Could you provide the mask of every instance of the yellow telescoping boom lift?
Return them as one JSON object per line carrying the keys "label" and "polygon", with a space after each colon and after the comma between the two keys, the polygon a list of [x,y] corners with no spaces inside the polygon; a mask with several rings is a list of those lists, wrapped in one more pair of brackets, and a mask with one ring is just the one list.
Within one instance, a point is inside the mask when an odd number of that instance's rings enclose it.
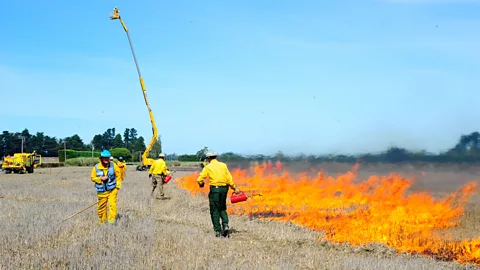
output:
{"label": "yellow telescoping boom lift", "polygon": [[121,23],[127,35],[135,63],[139,78],[141,87],[145,101],[146,105],[148,109],[152,126],[152,130],[153,134],[152,138],[146,149],[142,155],[142,162],[141,160],[142,165],[135,168],[139,171],[143,171],[148,169],[152,164],[154,160],[147,157],[153,146],[158,138],[158,132],[152,111],[150,107],[146,93],[146,89],[140,70],[129,33],[128,29],[124,22],[119,14],[120,10],[115,7],[113,13],[110,17],[111,20],[115,20],[118,19]]}

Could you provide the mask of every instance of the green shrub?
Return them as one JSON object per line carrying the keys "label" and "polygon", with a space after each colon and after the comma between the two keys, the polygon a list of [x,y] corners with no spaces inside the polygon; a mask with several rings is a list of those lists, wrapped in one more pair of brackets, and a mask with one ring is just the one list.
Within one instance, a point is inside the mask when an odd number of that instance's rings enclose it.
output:
{"label": "green shrub", "polygon": [[177,161],[166,161],[167,166],[180,166],[182,165],[181,162]]}
{"label": "green shrub", "polygon": [[130,151],[128,149],[124,148],[114,148],[110,150],[110,151],[113,157],[119,159],[117,158],[121,156],[123,157],[125,161],[129,161],[132,159],[132,155]]}
{"label": "green shrub", "polygon": [[51,163],[43,163],[38,167],[42,168],[46,168],[59,167],[63,167],[65,164],[61,162],[53,162]]}
{"label": "green shrub", "polygon": [[[67,160],[69,159],[83,157],[92,157],[92,151],[85,151],[67,150],[59,150],[58,153],[60,163],[65,161],[65,151]],[[95,152],[94,150],[93,155],[94,157],[98,157],[100,153],[101,152]]]}
{"label": "green shrub", "polygon": [[80,158],[75,158],[69,159],[68,158],[64,165],[71,166],[89,166],[93,167],[95,164],[99,162],[98,159],[98,157],[91,158],[91,157],[86,158],[84,157],[78,157]]}
{"label": "green shrub", "polygon": [[194,161],[198,161],[198,159],[197,155],[191,155],[186,154],[178,156],[178,161],[184,162],[188,161],[192,162]]}

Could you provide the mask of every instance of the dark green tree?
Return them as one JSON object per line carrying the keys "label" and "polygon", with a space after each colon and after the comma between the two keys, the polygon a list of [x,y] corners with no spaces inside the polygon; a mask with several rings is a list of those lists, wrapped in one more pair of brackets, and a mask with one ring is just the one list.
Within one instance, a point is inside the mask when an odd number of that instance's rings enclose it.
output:
{"label": "dark green tree", "polygon": [[101,148],[102,150],[103,142],[103,136],[99,134],[98,134],[93,137],[92,143],[94,147],[94,149],[100,150]]}
{"label": "dark green tree", "polygon": [[124,143],[123,141],[120,133],[117,133],[115,137],[113,143],[113,148],[122,148],[124,147]]}
{"label": "dark green tree", "polygon": [[102,134],[102,148],[105,149],[109,149],[113,147],[113,144],[115,136],[115,128],[110,128]]}
{"label": "dark green tree", "polygon": [[66,144],[67,149],[75,150],[80,151],[88,150],[88,148],[87,147],[79,136],[80,135],[75,134],[75,135],[68,137],[63,140]]}
{"label": "dark green tree", "polygon": [[480,133],[478,132],[472,132],[471,134],[467,135],[461,135],[459,141],[452,149],[448,151],[450,155],[451,154],[457,155],[460,154],[478,154],[480,151]]}
{"label": "dark green tree", "polygon": [[[197,151],[196,155],[197,161],[203,161],[205,159],[206,155],[207,151],[208,153],[208,148],[209,147],[205,146],[203,148],[198,151]],[[186,158],[185,156],[184,158]]]}
{"label": "dark green tree", "polygon": [[395,163],[408,161],[410,157],[408,152],[406,149],[397,147],[391,147],[385,152],[384,157],[385,161],[389,162],[390,163]]}
{"label": "dark green tree", "polygon": [[128,128],[126,128],[123,135],[124,139],[124,147],[128,149],[129,149],[132,143],[130,135],[130,129]]}
{"label": "dark green tree", "polygon": [[57,139],[54,137],[45,136],[44,138],[43,155],[47,157],[54,157],[58,156],[57,146],[58,144]]}
{"label": "dark green tree", "polygon": [[3,131],[2,136],[1,134],[0,141],[2,142],[2,146],[1,148],[2,152],[2,156],[12,155],[14,154],[16,150],[15,147],[16,142],[17,144],[18,139],[16,138],[14,133],[11,133],[7,131]]}
{"label": "dark green tree", "polygon": [[159,136],[157,140],[152,147],[152,148],[149,155],[150,158],[157,158],[162,151],[161,136]]}
{"label": "dark green tree", "polygon": [[130,132],[130,133],[129,137],[130,141],[131,142],[137,139],[138,135],[137,130],[135,128],[131,128],[129,132]]}
{"label": "dark green tree", "polygon": [[37,134],[32,136],[32,137],[30,140],[30,145],[32,149],[32,151],[34,150],[39,154],[44,155],[44,151],[45,137],[43,132],[37,132]]}
{"label": "dark green tree", "polygon": [[134,141],[132,145],[132,150],[134,150],[130,152],[141,152],[145,151],[146,147],[144,139],[141,135],[139,138]]}
{"label": "dark green tree", "polygon": [[32,136],[29,132],[28,129],[24,129],[19,135],[18,137],[20,141],[20,149],[22,146],[22,137],[23,139],[23,151],[26,152],[32,152],[33,150],[33,148],[31,142]]}
{"label": "dark green tree", "polygon": [[123,148],[114,148],[110,150],[111,153],[113,157],[119,159],[117,158],[121,156],[123,157],[125,161],[129,161],[132,159],[132,155],[130,151],[128,149],[121,147]]}
{"label": "dark green tree", "polygon": [[127,147],[131,152],[136,151],[135,148],[136,143],[138,139],[138,134],[136,129],[135,128],[131,128],[129,131],[129,139],[128,144],[129,142],[129,147]]}

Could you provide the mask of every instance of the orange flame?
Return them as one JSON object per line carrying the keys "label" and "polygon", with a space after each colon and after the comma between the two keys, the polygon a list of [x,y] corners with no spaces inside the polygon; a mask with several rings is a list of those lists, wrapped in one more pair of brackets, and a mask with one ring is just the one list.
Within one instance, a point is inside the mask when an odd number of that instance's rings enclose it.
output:
{"label": "orange flame", "polygon": [[[354,166],[353,170],[337,177],[327,176],[322,171],[316,172],[293,174],[286,170],[278,163],[274,166],[265,163],[248,170],[235,169],[231,171],[235,182],[249,197],[247,201],[231,205],[228,210],[229,214],[246,215],[250,217],[295,223],[316,230],[324,231],[327,240],[340,243],[347,242],[353,245],[361,245],[371,243],[383,243],[399,251],[433,256],[440,259],[455,260],[461,263],[469,263],[480,264],[480,239],[458,241],[438,237],[433,234],[440,229],[450,228],[458,225],[458,219],[464,212],[464,206],[472,194],[478,190],[475,182],[468,183],[464,187],[442,199],[435,199],[431,194],[408,191],[413,182],[395,173],[385,176],[372,176],[364,181],[356,180],[358,165]],[[199,189],[196,180],[198,172],[179,179],[178,185],[194,194],[208,194],[209,188]],[[263,196],[251,196],[255,194],[262,194]]]}

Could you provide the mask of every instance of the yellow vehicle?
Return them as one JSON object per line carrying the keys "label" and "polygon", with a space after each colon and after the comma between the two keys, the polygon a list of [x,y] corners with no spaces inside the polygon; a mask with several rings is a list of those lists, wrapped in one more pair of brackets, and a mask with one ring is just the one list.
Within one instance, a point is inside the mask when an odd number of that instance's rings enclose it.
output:
{"label": "yellow vehicle", "polygon": [[13,173],[11,172],[23,174],[28,172],[29,173],[33,173],[35,168],[36,168],[42,164],[42,160],[41,156],[35,152],[31,153],[15,153],[13,157],[8,156],[4,158],[3,162],[2,167],[6,174]]}
{"label": "yellow vehicle", "polygon": [[142,155],[142,159],[141,161],[142,165],[137,166],[137,171],[143,171],[148,170],[155,160],[147,157],[156,141],[158,140],[158,132],[152,111],[150,107],[146,93],[146,88],[140,70],[133,46],[131,40],[128,29],[124,22],[119,14],[120,10],[115,7],[113,13],[110,17],[111,20],[115,20],[118,19],[123,27],[127,35],[135,63],[138,74],[141,87],[147,108],[149,113],[152,126],[152,130],[153,134],[152,138],[146,149]]}

